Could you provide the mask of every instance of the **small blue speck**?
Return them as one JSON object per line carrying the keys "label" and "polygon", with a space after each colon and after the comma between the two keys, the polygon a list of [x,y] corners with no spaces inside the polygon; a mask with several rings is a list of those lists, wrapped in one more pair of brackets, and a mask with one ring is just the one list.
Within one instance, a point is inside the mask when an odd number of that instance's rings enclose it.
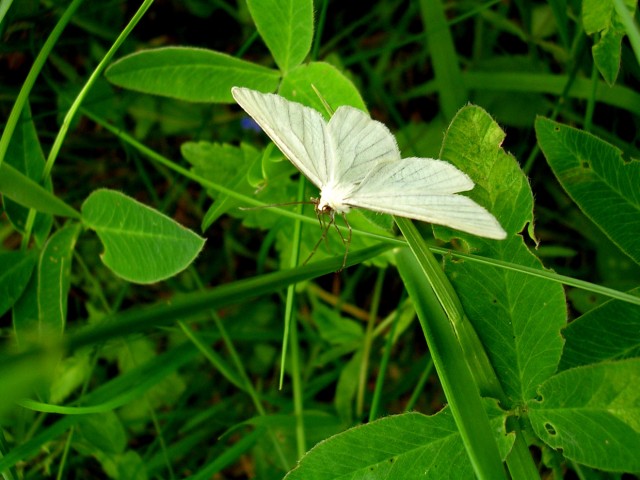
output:
{"label": "small blue speck", "polygon": [[251,130],[257,132],[261,132],[262,130],[258,124],[250,117],[244,117],[241,121],[241,128],[242,128],[246,130]]}

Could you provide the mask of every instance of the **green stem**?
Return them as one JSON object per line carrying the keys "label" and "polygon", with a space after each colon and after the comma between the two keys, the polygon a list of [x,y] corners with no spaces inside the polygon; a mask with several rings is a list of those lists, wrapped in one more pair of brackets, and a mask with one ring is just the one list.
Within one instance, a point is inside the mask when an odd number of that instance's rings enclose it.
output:
{"label": "green stem", "polygon": [[378,315],[378,311],[380,303],[382,288],[386,270],[384,269],[379,269],[374,288],[372,305],[370,311],[364,338],[362,359],[360,367],[356,406],[356,414],[358,418],[362,417],[364,410],[364,400],[367,384],[369,365],[369,361],[371,353],[371,349],[374,338],[374,331],[375,321]]}
{"label": "green stem", "polygon": [[73,0],[64,13],[45,42],[34,62],[23,84],[17,97],[8,119],[0,141],[0,165],[2,165],[5,156],[11,139],[22,112],[32,88],[49,55],[66,26],[78,8],[84,0]]}
{"label": "green stem", "polygon": [[73,118],[77,112],[82,102],[93,85],[97,80],[122,44],[153,2],[153,0],[145,0],[136,13],[121,33],[95,69],[75,99],[64,118],[63,123],[59,130],[49,153],[45,166],[43,174],[43,179],[48,178],[57,157],[62,144],[65,138]]}

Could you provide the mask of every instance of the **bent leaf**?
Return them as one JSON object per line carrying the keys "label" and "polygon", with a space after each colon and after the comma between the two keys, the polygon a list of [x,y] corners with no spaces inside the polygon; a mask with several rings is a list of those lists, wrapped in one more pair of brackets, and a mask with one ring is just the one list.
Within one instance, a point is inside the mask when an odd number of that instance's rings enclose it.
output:
{"label": "bent leaf", "polygon": [[101,257],[106,266],[123,279],[136,283],[153,283],[170,277],[185,269],[195,258],[204,245],[204,239],[157,211],[119,192],[103,189],[92,193],[82,205],[82,218],[85,225],[96,231],[104,246],[105,250]]}
{"label": "bent leaf", "polygon": [[544,118],[537,118],[535,126],[539,145],[554,173],[565,190],[583,212],[624,252],[640,265],[640,187],[640,162],[633,160],[625,163],[619,149],[586,132],[560,124]]}
{"label": "bent leaf", "polygon": [[0,165],[0,193],[8,198],[25,207],[32,208],[40,212],[52,214],[65,217],[79,218],[80,214],[70,206],[50,192],[5,162]]}

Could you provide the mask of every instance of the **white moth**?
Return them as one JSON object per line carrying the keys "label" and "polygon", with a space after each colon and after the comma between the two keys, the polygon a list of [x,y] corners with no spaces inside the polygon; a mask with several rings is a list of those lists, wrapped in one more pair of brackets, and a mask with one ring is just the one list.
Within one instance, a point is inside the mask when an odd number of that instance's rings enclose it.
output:
{"label": "white moth", "polygon": [[464,173],[445,161],[427,158],[401,158],[395,138],[384,124],[372,119],[361,110],[348,106],[339,106],[328,123],[317,110],[287,100],[277,94],[266,94],[246,88],[232,87],[232,94],[237,103],[251,116],[291,162],[320,190],[320,197],[316,204],[317,213],[327,213],[333,218],[336,212],[344,216],[353,207],[405,217],[445,226],[491,239],[505,239],[507,234],[493,215],[469,198],[456,193],[471,190],[474,186],[473,181]]}

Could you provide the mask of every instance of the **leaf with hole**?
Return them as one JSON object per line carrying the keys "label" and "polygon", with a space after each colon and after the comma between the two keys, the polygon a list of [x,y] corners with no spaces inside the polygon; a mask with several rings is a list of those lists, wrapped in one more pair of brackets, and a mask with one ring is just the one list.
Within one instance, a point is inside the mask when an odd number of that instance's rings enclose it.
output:
{"label": "leaf with hole", "polygon": [[551,378],[540,387],[539,392],[541,399],[528,401],[529,418],[536,434],[553,449],[560,449],[567,458],[594,468],[619,472],[640,472],[640,388],[640,359],[635,358],[616,362],[606,362],[567,370]]}
{"label": "leaf with hole", "polygon": [[544,118],[538,118],[535,125],[538,142],[555,175],[565,190],[583,212],[624,252],[640,265],[640,187],[640,162],[636,160],[625,162],[619,149],[588,133]]}

